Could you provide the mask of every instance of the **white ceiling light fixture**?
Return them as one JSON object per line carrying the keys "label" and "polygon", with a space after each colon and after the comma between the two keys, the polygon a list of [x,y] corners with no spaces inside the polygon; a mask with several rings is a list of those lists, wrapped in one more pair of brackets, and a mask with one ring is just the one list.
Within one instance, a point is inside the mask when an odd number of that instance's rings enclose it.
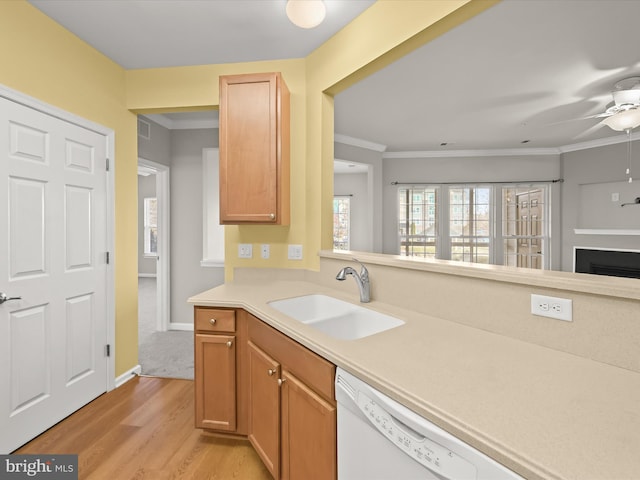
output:
{"label": "white ceiling light fixture", "polygon": [[640,126],[640,109],[636,108],[631,108],[627,110],[623,110],[608,117],[603,120],[602,123],[617,131],[626,131]]}
{"label": "white ceiling light fixture", "polygon": [[286,13],[290,21],[298,27],[309,29],[318,26],[324,19],[326,15],[326,6],[322,0],[287,0]]}
{"label": "white ceiling light fixture", "polygon": [[597,118],[606,117],[601,123],[608,126],[612,129],[618,131],[625,131],[640,126],[640,77],[632,77],[619,81],[614,85],[614,89],[611,93],[614,101],[603,113],[595,116]]}

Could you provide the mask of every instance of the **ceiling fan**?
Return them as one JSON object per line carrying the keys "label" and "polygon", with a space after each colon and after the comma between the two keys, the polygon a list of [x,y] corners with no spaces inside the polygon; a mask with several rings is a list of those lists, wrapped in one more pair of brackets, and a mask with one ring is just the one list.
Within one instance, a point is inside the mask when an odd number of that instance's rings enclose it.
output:
{"label": "ceiling fan", "polygon": [[608,126],[612,129],[618,131],[629,131],[640,126],[640,77],[632,77],[622,80],[616,83],[612,92],[613,102],[608,105],[604,113],[595,115],[590,118],[605,118],[601,123]]}

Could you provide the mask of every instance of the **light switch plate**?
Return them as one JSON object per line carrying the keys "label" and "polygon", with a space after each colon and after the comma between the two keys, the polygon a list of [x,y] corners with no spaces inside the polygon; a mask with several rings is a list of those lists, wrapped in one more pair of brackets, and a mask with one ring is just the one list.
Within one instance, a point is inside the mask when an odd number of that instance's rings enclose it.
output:
{"label": "light switch plate", "polygon": [[302,245],[288,245],[288,259],[291,260],[302,260],[303,256],[303,249]]}
{"label": "light switch plate", "polygon": [[249,259],[252,258],[252,244],[239,244],[238,247],[238,257],[241,258],[245,258]]}

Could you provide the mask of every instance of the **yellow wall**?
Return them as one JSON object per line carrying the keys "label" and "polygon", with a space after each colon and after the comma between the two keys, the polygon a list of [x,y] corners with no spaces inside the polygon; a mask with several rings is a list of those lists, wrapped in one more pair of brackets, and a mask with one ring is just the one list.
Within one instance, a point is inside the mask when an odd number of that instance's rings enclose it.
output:
{"label": "yellow wall", "polygon": [[[333,176],[333,94],[494,4],[496,0],[379,0],[354,21],[305,59],[125,71],[22,0],[0,1],[0,63],[0,83],[115,130],[116,145],[116,376],[137,365],[137,211],[129,207],[137,202],[137,148],[136,117],[132,112],[140,113],[218,107],[218,75],[266,71],[281,71],[291,92],[292,123],[291,166],[291,225],[287,227],[265,226],[225,227],[225,278],[231,281],[234,268],[240,266],[302,268],[318,269],[317,250],[331,247]],[[237,258],[237,243],[272,244],[270,260]],[[304,261],[287,261],[286,244],[303,244]]]}
{"label": "yellow wall", "polygon": [[136,117],[125,108],[125,73],[123,69],[41,13],[24,0],[0,1],[0,83],[8,87],[85,118],[115,131],[116,241],[116,307],[116,376],[137,365],[137,210],[130,207],[137,204],[137,148]]}

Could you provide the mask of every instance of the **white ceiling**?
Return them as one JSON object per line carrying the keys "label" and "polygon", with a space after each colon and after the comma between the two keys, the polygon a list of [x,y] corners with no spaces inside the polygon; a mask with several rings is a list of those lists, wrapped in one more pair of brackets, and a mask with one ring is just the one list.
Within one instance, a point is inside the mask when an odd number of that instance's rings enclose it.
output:
{"label": "white ceiling", "polygon": [[617,80],[640,74],[640,32],[640,1],[598,0],[505,0],[340,94],[335,99],[335,128],[337,133],[385,145],[387,152],[555,148],[605,137],[624,137],[606,127],[592,129],[601,119],[577,120],[601,112],[612,99],[610,92]]}
{"label": "white ceiling", "polygon": [[[600,119],[579,119],[602,112],[611,100],[610,90],[617,81],[640,73],[640,29],[636,26],[640,13],[640,0],[505,0],[336,96],[335,119],[336,131],[345,142],[354,139],[385,152],[385,157],[393,157],[395,152],[443,152],[505,149],[529,152],[579,148],[584,145],[623,140],[624,136],[605,127],[595,128]],[[127,69],[235,62],[304,57],[374,2],[367,0],[327,0],[327,21],[315,29],[303,30],[289,23],[284,13],[285,0],[29,0],[35,6]],[[177,128],[189,118],[174,113],[167,119]]]}
{"label": "white ceiling", "polygon": [[324,0],[327,10],[326,20],[318,27],[308,30],[297,27],[288,20],[285,13],[286,0],[28,0],[37,8],[126,69],[132,69],[243,62],[305,57],[372,4],[375,0]]}

